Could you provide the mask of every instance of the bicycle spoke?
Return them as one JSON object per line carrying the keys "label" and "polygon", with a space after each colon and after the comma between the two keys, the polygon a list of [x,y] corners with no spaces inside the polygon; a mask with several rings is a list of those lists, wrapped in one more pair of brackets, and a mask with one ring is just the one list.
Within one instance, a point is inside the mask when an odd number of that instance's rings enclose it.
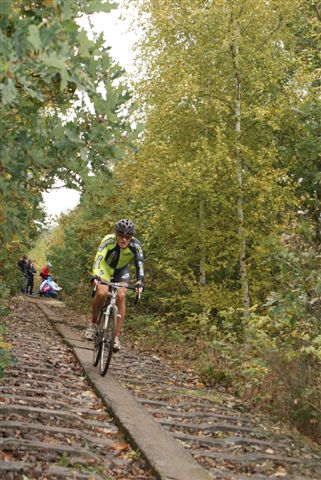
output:
{"label": "bicycle spoke", "polygon": [[102,339],[102,344],[100,359],[100,373],[102,376],[106,375],[112,356],[114,343],[117,314],[116,309],[112,308],[109,313],[107,324],[105,323]]}
{"label": "bicycle spoke", "polygon": [[97,366],[99,362],[102,350],[102,339],[104,323],[104,314],[105,310],[103,308],[99,316],[97,324],[97,329],[94,337],[93,344],[94,342],[93,349],[93,366]]}

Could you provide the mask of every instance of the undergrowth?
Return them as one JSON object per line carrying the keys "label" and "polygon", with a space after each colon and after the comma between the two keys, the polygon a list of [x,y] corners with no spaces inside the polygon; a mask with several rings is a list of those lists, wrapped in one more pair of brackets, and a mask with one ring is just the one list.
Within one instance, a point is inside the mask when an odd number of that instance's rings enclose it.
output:
{"label": "undergrowth", "polygon": [[250,344],[237,342],[236,338],[227,341],[217,332],[209,332],[204,329],[182,330],[182,326],[153,315],[136,314],[130,307],[125,327],[125,336],[139,348],[143,345],[143,349],[194,369],[205,386],[210,387],[215,391],[224,391],[235,396],[248,408],[261,412],[267,412],[275,418],[287,422],[292,428],[294,427],[317,443],[321,443],[321,414],[320,365],[316,358],[303,354],[289,360],[283,352],[262,348],[260,352]]}

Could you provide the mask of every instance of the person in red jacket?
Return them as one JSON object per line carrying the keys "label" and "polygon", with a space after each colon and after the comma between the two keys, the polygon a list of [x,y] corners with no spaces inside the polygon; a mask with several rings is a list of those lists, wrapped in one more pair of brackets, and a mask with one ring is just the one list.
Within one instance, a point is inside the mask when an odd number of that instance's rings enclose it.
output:
{"label": "person in red jacket", "polygon": [[52,265],[49,261],[42,269],[40,275],[41,276],[43,280],[47,280],[50,275],[50,270],[52,266]]}

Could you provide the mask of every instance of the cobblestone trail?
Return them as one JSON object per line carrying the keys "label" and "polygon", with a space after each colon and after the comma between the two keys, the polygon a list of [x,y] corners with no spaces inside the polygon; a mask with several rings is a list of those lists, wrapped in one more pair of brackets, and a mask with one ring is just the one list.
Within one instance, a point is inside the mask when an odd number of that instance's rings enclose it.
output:
{"label": "cobblestone trail", "polygon": [[[245,479],[260,480],[283,478],[287,480],[301,480],[306,479],[321,480],[321,447],[309,446],[308,441],[298,434],[289,434],[286,426],[274,423],[263,416],[246,412],[237,399],[228,395],[217,394],[215,389],[200,388],[197,376],[188,367],[178,370],[167,365],[155,355],[139,353],[128,344],[127,348],[122,349],[112,360],[111,371],[116,377],[153,416],[165,428],[189,451],[196,461],[209,471],[215,480],[241,480]],[[75,321],[70,319],[68,323],[79,331],[79,318]]]}
{"label": "cobblestone trail", "polygon": [[96,395],[87,384],[78,365],[69,349],[64,344],[61,338],[36,306],[19,300],[14,311],[6,320],[8,331],[5,339],[12,343],[16,363],[11,365],[0,382],[0,427],[1,433],[0,446],[0,479],[84,479],[151,480],[155,478],[140,455],[131,448]]}
{"label": "cobblestone trail", "polygon": [[162,426],[170,430],[174,436],[187,448],[197,461],[210,471],[215,479],[232,479],[236,480],[251,479],[259,480],[275,478],[284,478],[288,480],[321,479],[321,449],[312,451],[303,440],[280,433],[280,426],[274,425],[262,417],[241,412],[237,403],[227,397],[224,404],[215,400],[214,391],[196,388],[197,379],[193,373],[175,372],[167,367],[155,356],[137,356],[136,352],[122,351],[112,365],[112,370],[117,376],[118,380],[136,396],[137,400],[142,403]]}
{"label": "cobblestone trail", "polygon": [[[11,318],[11,337],[19,363],[18,367],[12,366],[0,390],[3,440],[1,468],[11,475],[3,478],[23,478],[13,474],[24,464],[24,469],[31,469],[33,478],[45,478],[43,471],[48,472],[48,478],[86,478],[149,479],[153,478],[142,459],[132,451],[95,395],[87,385],[71,355],[41,314],[37,312],[38,322],[29,318],[30,313],[35,315],[35,306],[24,306],[28,311],[24,319],[24,310],[20,307]],[[162,427],[170,432],[210,474],[215,480],[263,480],[283,478],[287,480],[321,480],[321,450],[296,433],[289,434],[286,427],[272,422],[264,417],[245,412],[236,398],[201,386],[194,372],[188,367],[178,370],[166,364],[154,355],[141,353],[131,348],[128,341],[128,346],[112,358],[111,372]],[[66,324],[73,329],[76,337],[86,322],[66,309],[48,303],[42,305],[43,312],[50,308],[52,321]],[[77,476],[69,477],[63,472],[73,468]],[[83,341],[83,348],[91,348],[90,343]]]}

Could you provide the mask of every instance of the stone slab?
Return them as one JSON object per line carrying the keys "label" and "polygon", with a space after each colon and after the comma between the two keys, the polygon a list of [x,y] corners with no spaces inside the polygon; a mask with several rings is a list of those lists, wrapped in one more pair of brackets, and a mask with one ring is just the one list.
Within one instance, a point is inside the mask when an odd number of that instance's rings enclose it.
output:
{"label": "stone slab", "polygon": [[[172,435],[161,427],[154,419],[152,415],[137,402],[130,392],[121,385],[112,374],[112,362],[110,369],[105,377],[100,376],[97,368],[92,366],[92,351],[88,349],[89,343],[81,338],[78,332],[66,325],[54,323],[54,326],[68,345],[72,347],[90,382],[103,400],[108,409],[123,432],[128,436],[131,441],[142,453],[150,465],[161,480],[213,480],[212,476],[194,460],[190,454],[178,443]],[[38,305],[50,321],[50,314],[47,307],[43,309],[40,301]]]}

